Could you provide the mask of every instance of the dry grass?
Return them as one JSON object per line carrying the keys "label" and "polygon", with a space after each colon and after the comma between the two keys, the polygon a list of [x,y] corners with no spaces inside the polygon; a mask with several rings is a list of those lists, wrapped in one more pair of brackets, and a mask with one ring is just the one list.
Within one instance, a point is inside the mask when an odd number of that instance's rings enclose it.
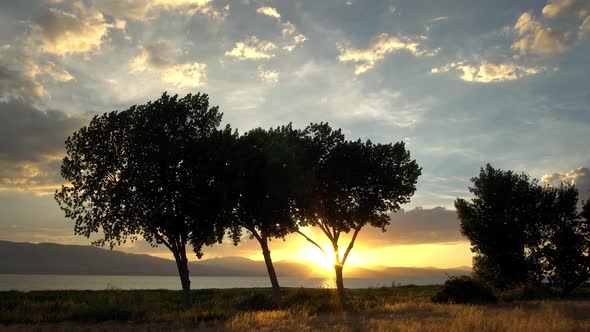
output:
{"label": "dry grass", "polygon": [[432,303],[429,298],[439,289],[433,286],[358,290],[349,290],[350,312],[341,312],[335,309],[335,300],[331,290],[315,289],[286,289],[284,298],[286,306],[284,310],[269,310],[271,295],[270,289],[203,290],[194,292],[195,306],[192,310],[183,310],[178,302],[178,292],[160,291],[105,291],[99,292],[73,291],[20,293],[16,292],[0,292],[0,331],[242,331],[426,331],[590,331],[590,297],[586,289],[580,290],[568,300],[550,299],[524,301],[510,293],[510,301],[501,301],[497,304],[477,305],[442,304]]}
{"label": "dry grass", "polygon": [[381,308],[365,312],[310,315],[304,312],[280,311],[267,311],[238,314],[223,326],[223,330],[238,331],[374,331],[590,331],[590,301],[535,301],[500,305],[458,305],[423,303],[402,303],[385,305]]}

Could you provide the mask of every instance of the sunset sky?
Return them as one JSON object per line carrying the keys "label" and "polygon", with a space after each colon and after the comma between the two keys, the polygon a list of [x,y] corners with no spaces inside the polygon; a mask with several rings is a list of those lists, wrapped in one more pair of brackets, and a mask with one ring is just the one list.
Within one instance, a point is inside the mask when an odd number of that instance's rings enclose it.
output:
{"label": "sunset sky", "polygon": [[[53,199],[53,193],[63,182],[59,173],[65,138],[98,114],[157,99],[165,91],[174,94],[205,92],[224,114],[224,121],[243,132],[258,126],[269,127],[291,122],[300,129],[311,122],[327,121],[350,137],[390,143],[403,140],[423,170],[413,200],[394,216],[386,233],[364,228],[350,257],[350,265],[425,266],[448,267],[471,265],[470,245],[461,237],[452,202],[458,197],[469,197],[470,178],[488,161],[495,167],[526,172],[549,183],[576,182],[584,199],[590,196],[590,0],[435,0],[128,0],[21,0],[0,2],[0,240],[73,244],[89,244],[91,240],[73,235],[73,223],[65,218]],[[293,235],[270,243],[274,259],[317,260],[318,251],[300,237]],[[205,257],[240,256],[262,259],[257,242],[245,238],[240,246],[225,244],[205,249]],[[142,241],[119,249],[170,257],[165,248],[152,248]]]}

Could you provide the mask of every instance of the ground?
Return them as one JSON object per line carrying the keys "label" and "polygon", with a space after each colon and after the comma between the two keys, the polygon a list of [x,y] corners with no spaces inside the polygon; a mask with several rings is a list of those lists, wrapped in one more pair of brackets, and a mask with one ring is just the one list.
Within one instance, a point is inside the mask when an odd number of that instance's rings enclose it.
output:
{"label": "ground", "polygon": [[233,331],[372,331],[590,331],[590,297],[587,289],[581,290],[568,299],[551,298],[531,300],[503,300],[494,304],[439,304],[430,302],[430,298],[441,286],[411,286],[356,290],[348,290],[350,311],[339,311],[331,289],[307,289],[297,288],[284,290],[284,308],[274,311],[271,306],[271,291],[267,289],[200,290],[193,292],[194,309],[184,311],[180,306],[180,293],[172,291],[126,291],[120,290],[90,291],[15,292],[0,292],[0,330],[13,331],[110,331],[114,330],[133,331],[199,330],[208,331],[224,330]]}

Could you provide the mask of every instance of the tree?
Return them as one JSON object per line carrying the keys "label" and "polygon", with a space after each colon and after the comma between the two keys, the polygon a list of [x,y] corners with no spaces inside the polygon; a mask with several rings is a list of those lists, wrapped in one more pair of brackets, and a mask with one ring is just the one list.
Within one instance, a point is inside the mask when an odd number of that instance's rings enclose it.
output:
{"label": "tree", "polygon": [[551,206],[545,202],[548,198],[543,189],[536,180],[531,180],[528,175],[495,169],[489,163],[485,168],[481,168],[479,176],[471,179],[473,186],[468,189],[475,197],[470,202],[459,198],[454,202],[461,224],[461,232],[471,241],[472,251],[476,254],[474,258],[474,270],[477,275],[501,288],[526,283],[539,283],[542,279],[542,268],[539,258],[542,239],[542,225],[546,223]]}
{"label": "tree", "polygon": [[[327,123],[312,124],[306,129],[307,145],[307,158],[306,167],[309,171],[307,178],[309,198],[300,204],[302,218],[301,225],[318,227],[329,240],[333,250],[337,291],[341,307],[346,307],[346,301],[343,280],[343,268],[361,229],[367,225],[380,228],[384,231],[390,220],[389,213],[398,211],[401,204],[408,203],[416,188],[416,183],[421,171],[416,162],[410,158],[410,153],[406,150],[403,142],[392,144],[374,144],[369,141],[346,141],[340,130],[333,131]],[[339,242],[341,235],[351,233],[352,237],[344,252],[340,251]],[[321,245],[299,230],[300,234],[326,254]]]}
{"label": "tree", "polygon": [[94,233],[102,233],[103,237],[93,244],[114,246],[142,237],[153,246],[164,245],[172,252],[178,268],[186,307],[191,307],[190,283],[186,247],[190,242],[198,258],[203,257],[202,247],[221,241],[227,225],[223,223],[227,207],[232,205],[232,193],[227,190],[226,182],[230,160],[228,150],[236,136],[228,126],[224,129],[218,129],[222,116],[217,107],[209,107],[208,95],[204,94],[188,95],[182,98],[164,93],[160,99],[119,112],[115,111],[94,117],[88,126],[82,128],[66,140],[66,154],[61,167],[61,175],[71,183],[55,193],[55,198],[66,215],[75,221],[74,233],[88,237]]}
{"label": "tree", "polygon": [[251,130],[240,137],[237,150],[238,184],[239,199],[235,211],[235,220],[238,226],[245,228],[260,244],[273,290],[273,299],[276,306],[280,306],[281,298],[280,288],[272,260],[268,242],[274,238],[282,239],[287,235],[297,230],[296,221],[293,217],[297,198],[297,189],[302,180],[300,159],[303,154],[301,141],[302,137],[301,131],[295,130],[289,125],[266,130],[260,128]]}
{"label": "tree", "polygon": [[590,225],[589,220],[590,204],[585,203],[582,213],[578,213],[577,205],[578,201],[578,190],[572,185],[563,185],[558,188],[550,187],[546,188],[547,193],[552,197],[553,205],[549,222],[544,228],[544,234],[543,261],[545,266],[546,276],[550,282],[561,289],[562,295],[566,295],[581,284],[590,278],[590,259],[589,255],[590,245]]}

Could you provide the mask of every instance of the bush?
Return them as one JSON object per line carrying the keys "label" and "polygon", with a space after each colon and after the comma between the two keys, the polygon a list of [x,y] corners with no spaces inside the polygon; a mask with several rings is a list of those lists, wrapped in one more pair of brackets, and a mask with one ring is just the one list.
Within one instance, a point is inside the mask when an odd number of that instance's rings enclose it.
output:
{"label": "bush", "polygon": [[498,296],[500,300],[504,301],[509,302],[517,300],[528,300],[543,299],[552,298],[557,296],[557,292],[548,286],[544,285],[539,286],[527,285],[524,284],[507,289],[501,291]]}
{"label": "bush", "polygon": [[479,280],[468,276],[457,276],[459,277],[452,276],[445,283],[443,289],[433,296],[432,301],[440,303],[475,303],[496,302],[497,300],[492,289]]}

